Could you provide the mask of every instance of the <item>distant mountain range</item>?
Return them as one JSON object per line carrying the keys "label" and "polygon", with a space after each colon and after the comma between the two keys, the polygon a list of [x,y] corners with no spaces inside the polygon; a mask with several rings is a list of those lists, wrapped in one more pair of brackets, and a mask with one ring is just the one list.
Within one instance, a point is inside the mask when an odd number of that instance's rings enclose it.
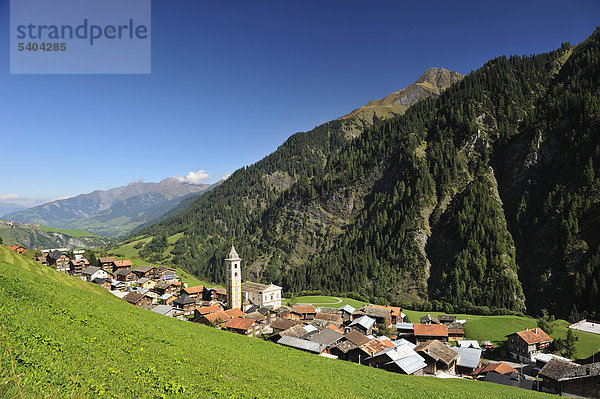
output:
{"label": "distant mountain range", "polygon": [[0,202],[0,217],[1,217],[7,214],[19,211],[26,209],[26,207],[20,205],[2,202]]}
{"label": "distant mountain range", "polygon": [[45,225],[55,228],[84,229],[94,233],[109,237],[127,234],[137,227],[159,217],[178,205],[180,201],[188,197],[202,194],[216,185],[204,184],[191,184],[182,182],[175,178],[166,178],[157,183],[151,182],[137,182],[107,190],[98,190],[66,199],[53,201],[45,204],[4,215],[4,219],[20,222],[36,223]]}

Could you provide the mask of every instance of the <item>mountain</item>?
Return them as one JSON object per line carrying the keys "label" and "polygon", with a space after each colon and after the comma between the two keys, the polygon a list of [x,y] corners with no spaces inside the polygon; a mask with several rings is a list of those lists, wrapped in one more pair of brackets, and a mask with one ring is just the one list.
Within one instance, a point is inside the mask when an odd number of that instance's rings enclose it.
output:
{"label": "mountain", "polygon": [[0,223],[0,237],[4,245],[19,245],[29,249],[38,249],[63,248],[72,249],[86,247],[96,247],[103,246],[109,243],[109,239],[86,231],[78,230],[56,229],[41,225],[22,224],[16,223],[9,225],[4,223]]}
{"label": "mountain", "polygon": [[425,98],[436,97],[453,84],[461,80],[464,76],[459,73],[441,68],[429,68],[416,82],[401,90],[392,93],[382,99],[369,101],[365,106],[361,107],[342,117],[343,119],[355,117],[356,119],[375,121],[403,114],[411,105]]}
{"label": "mountain", "polygon": [[181,182],[175,178],[167,178],[157,183],[147,182],[136,182],[108,190],[97,190],[87,194],[82,194],[71,198],[55,201],[21,211],[5,215],[5,219],[21,222],[44,224],[56,228],[83,229],[109,237],[127,234],[138,226],[157,218],[178,204],[183,197],[193,194],[201,194],[215,185],[203,184],[198,185]]}
{"label": "mountain", "polygon": [[0,217],[7,214],[14,212],[20,211],[26,209],[26,207],[20,205],[8,203],[0,202]]}
{"label": "mountain", "polygon": [[[357,114],[326,123],[309,132],[293,135],[272,154],[255,164],[235,172],[225,183],[193,202],[185,210],[129,238],[147,259],[162,259],[185,267],[205,279],[224,281],[223,259],[233,239],[246,264],[245,277],[282,285],[287,292],[316,291],[346,293],[380,303],[385,301],[450,312],[459,311],[482,313],[525,312],[538,315],[544,308],[555,315],[576,317],[581,313],[595,317],[600,313],[598,287],[600,276],[600,145],[600,30],[596,30],[588,39],[574,47],[567,43],[557,50],[533,56],[499,56],[446,89],[438,96],[428,97],[409,107],[404,114],[374,122]],[[432,71],[424,80],[443,76]]]}
{"label": "mountain", "polygon": [[501,398],[528,398],[543,397],[541,393],[510,387],[467,380],[448,380],[401,375],[345,361],[337,361],[261,340],[190,322],[184,322],[133,306],[111,294],[99,285],[81,281],[78,277],[60,273],[0,246],[0,318],[2,322],[0,348],[0,372],[3,376],[0,392],[2,398],[177,398],[307,398],[327,398],[388,397],[390,386],[402,387],[402,396],[459,398],[467,391],[472,397]]}

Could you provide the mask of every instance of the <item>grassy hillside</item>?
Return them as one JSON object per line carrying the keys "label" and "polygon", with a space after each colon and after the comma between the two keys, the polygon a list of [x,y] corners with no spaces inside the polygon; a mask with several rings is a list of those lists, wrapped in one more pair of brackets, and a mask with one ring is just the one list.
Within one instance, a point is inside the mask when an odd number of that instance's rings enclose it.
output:
{"label": "grassy hillside", "polygon": [[108,243],[109,239],[83,230],[61,229],[53,228],[42,225],[38,227],[18,225],[12,226],[1,225],[0,228],[0,235],[5,245],[19,245],[33,249],[38,249],[64,247],[68,248],[104,246]]}
{"label": "grassy hillside", "polygon": [[[0,247],[0,319],[6,334],[0,345],[0,376],[6,383],[0,384],[0,396],[4,398],[19,397],[19,385],[24,397],[67,398],[101,397],[122,398],[277,397],[325,397],[330,398],[373,397],[389,397],[392,386],[396,395],[404,397],[513,397],[518,398],[539,397],[539,393],[474,381],[448,380],[403,376],[350,363],[323,358],[266,342],[164,317],[132,306],[113,297],[100,287],[57,272]],[[11,358],[15,368],[14,375],[11,368]]]}

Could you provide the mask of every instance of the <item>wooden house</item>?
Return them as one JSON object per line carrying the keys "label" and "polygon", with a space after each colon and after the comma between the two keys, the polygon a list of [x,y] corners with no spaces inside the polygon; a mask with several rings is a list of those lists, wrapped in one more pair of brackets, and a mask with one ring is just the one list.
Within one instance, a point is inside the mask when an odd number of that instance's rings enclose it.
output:
{"label": "wooden house", "polygon": [[220,328],[222,324],[229,320],[229,317],[224,311],[220,310],[219,311],[207,314],[193,319],[193,322],[215,327]]}
{"label": "wooden house", "polygon": [[414,330],[414,334],[415,340],[417,344],[433,340],[437,340],[443,342],[448,342],[448,330],[446,325],[440,324],[427,324],[415,323],[413,326]]}
{"label": "wooden house", "polygon": [[172,302],[175,307],[182,310],[186,316],[188,315],[192,315],[196,309],[197,305],[196,306],[196,301],[185,294],[184,294]]}
{"label": "wooden house", "polygon": [[70,260],[65,254],[57,250],[48,253],[46,256],[49,266],[54,268],[58,271],[63,272],[69,272],[70,268],[69,264]]}
{"label": "wooden house", "polygon": [[186,293],[187,295],[197,301],[203,299],[204,287],[205,286],[196,286],[192,287],[182,288],[182,292]]}
{"label": "wooden house", "polygon": [[131,286],[136,284],[138,280],[137,276],[133,271],[125,269],[120,269],[122,270],[117,270],[115,273],[115,277],[117,281],[124,282],[127,286]]}
{"label": "wooden house", "polygon": [[238,318],[233,318],[225,322],[222,327],[224,329],[236,333],[253,337],[259,336],[261,331],[259,326],[254,320],[245,318]]}
{"label": "wooden house", "polygon": [[114,262],[116,261],[116,257],[99,257],[98,260],[100,268],[107,271],[113,271]]}
{"label": "wooden house", "polygon": [[440,372],[445,372],[453,374],[455,371],[456,362],[458,357],[458,352],[437,340],[433,340],[419,344],[414,349],[426,362],[427,366],[424,370],[425,373],[434,375]]}
{"label": "wooden house", "polygon": [[144,277],[151,279],[157,278],[156,277],[156,268],[152,266],[138,266],[131,271],[137,275],[138,279],[140,279]]}
{"label": "wooden house", "polygon": [[546,350],[551,342],[554,340],[540,328],[535,328],[533,329],[527,329],[523,331],[516,332],[507,336],[507,348],[512,358],[518,361],[528,363],[532,362],[535,355]]}
{"label": "wooden house", "polygon": [[294,313],[299,316],[300,321],[301,320],[312,321],[314,318],[316,314],[316,310],[314,306],[310,305],[296,305],[292,307],[292,313]]}
{"label": "wooden house", "polygon": [[144,294],[137,292],[129,292],[124,298],[126,301],[138,307],[147,309],[151,309],[152,307],[152,298],[149,297]]}
{"label": "wooden house", "polygon": [[374,323],[375,325],[375,319],[365,315],[356,319],[348,325],[351,329],[355,329],[363,334],[368,335],[372,334]]}
{"label": "wooden house", "polygon": [[600,362],[582,365],[555,358],[553,358],[538,372],[538,377],[542,379],[541,384],[541,390],[544,392],[565,396],[595,398],[600,398]]}
{"label": "wooden house", "polygon": [[113,273],[115,273],[120,270],[131,270],[133,265],[131,261],[129,260],[116,260],[112,262],[112,269]]}

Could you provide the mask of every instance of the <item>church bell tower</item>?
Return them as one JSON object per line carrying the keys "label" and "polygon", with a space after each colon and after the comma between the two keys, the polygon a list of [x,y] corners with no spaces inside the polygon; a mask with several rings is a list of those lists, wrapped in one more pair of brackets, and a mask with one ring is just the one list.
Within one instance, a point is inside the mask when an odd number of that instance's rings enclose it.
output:
{"label": "church bell tower", "polygon": [[236,308],[240,310],[241,306],[241,260],[232,243],[232,246],[227,258],[225,260],[227,272],[227,295],[228,293],[227,302],[228,308],[232,309]]}

